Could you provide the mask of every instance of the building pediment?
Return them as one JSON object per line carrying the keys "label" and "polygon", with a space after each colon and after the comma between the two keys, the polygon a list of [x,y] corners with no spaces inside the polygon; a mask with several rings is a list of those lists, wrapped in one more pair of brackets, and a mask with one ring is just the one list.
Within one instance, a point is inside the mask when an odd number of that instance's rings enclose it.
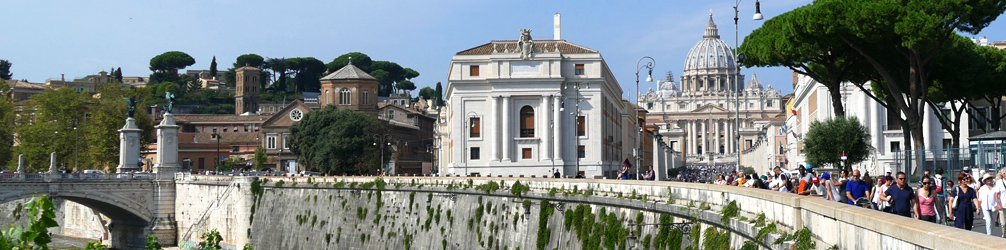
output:
{"label": "building pediment", "polygon": [[700,113],[719,112],[726,112],[730,111],[726,109],[717,105],[709,104],[704,104],[695,109],[690,112],[693,113]]}
{"label": "building pediment", "polygon": [[[277,127],[288,127],[299,121],[309,112],[313,111],[309,106],[300,100],[296,100],[289,104],[264,122],[263,121],[262,128]],[[290,114],[296,111],[299,114]]]}

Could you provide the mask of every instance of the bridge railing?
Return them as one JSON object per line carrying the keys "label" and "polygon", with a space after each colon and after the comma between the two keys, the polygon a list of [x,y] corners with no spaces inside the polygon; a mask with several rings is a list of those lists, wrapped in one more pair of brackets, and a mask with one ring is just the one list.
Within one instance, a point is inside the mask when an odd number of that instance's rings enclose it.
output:
{"label": "bridge railing", "polygon": [[0,182],[69,182],[92,181],[120,181],[143,180],[151,180],[156,179],[156,173],[137,172],[135,173],[59,173],[55,174],[45,173],[4,173],[0,174]]}

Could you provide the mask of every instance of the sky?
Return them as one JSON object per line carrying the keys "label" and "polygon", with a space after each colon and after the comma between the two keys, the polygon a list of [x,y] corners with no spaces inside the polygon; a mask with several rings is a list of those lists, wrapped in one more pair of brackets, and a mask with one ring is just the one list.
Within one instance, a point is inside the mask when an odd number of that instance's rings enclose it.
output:
{"label": "sky", "polygon": [[[185,69],[208,69],[212,58],[216,56],[219,70],[227,70],[239,55],[253,53],[270,58],[314,57],[326,63],[345,53],[362,52],[377,60],[392,61],[421,73],[413,81],[420,88],[441,82],[445,85],[451,57],[457,52],[495,40],[518,39],[520,29],[531,29],[533,39],[553,39],[553,13],[562,13],[562,39],[599,51],[625,92],[624,98],[634,103],[636,63],[645,55],[655,59],[654,79],[661,79],[671,70],[677,83],[687,53],[701,38],[711,10],[722,40],[734,47],[733,1],[712,0],[702,1],[657,0],[623,1],[478,1],[443,0],[415,1],[368,0],[364,1],[246,1],[240,0],[174,1],[5,1],[0,40],[0,58],[12,61],[13,78],[39,82],[65,74],[66,78],[78,78],[121,66],[124,76],[149,76],[149,58],[168,51],[182,51],[195,58],[197,63]],[[754,72],[763,84],[772,86],[784,94],[792,93],[792,73],[788,69],[776,67],[742,69],[748,80]],[[761,7],[765,20],[811,2],[807,0],[762,0]],[[742,38],[765,22],[752,20],[755,2],[749,0],[739,3],[740,19],[737,30]],[[986,36],[991,41],[1006,41],[1006,22],[1001,18],[974,37]],[[657,88],[641,79],[640,89]]]}

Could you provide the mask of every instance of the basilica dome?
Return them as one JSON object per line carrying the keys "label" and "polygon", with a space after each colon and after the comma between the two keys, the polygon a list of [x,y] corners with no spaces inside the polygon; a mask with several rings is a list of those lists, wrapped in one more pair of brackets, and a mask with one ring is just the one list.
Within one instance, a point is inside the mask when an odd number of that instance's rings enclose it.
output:
{"label": "basilica dome", "polygon": [[710,18],[704,33],[703,39],[691,48],[686,58],[684,69],[686,73],[693,70],[716,69],[725,69],[731,72],[736,70],[734,58],[732,54],[732,48],[724,41],[720,39],[717,27],[710,13]]}

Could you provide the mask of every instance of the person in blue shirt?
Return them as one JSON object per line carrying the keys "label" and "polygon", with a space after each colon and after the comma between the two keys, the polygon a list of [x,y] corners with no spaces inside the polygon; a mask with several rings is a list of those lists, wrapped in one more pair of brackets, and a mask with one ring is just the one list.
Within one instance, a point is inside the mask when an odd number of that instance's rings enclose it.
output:
{"label": "person in blue shirt", "polygon": [[848,204],[852,205],[856,205],[856,200],[862,197],[870,197],[868,184],[864,181],[860,179],[861,174],[859,170],[854,170],[852,176],[852,180],[847,183],[845,192],[848,199]]}
{"label": "person in blue shirt", "polygon": [[[896,174],[895,183],[898,185],[893,185],[880,195],[880,199],[888,202],[892,204],[893,210],[894,213],[902,216],[909,217],[919,218],[919,215],[917,203],[917,197],[914,191],[906,182],[906,175],[903,171]],[[914,211],[914,216],[912,215]]]}

